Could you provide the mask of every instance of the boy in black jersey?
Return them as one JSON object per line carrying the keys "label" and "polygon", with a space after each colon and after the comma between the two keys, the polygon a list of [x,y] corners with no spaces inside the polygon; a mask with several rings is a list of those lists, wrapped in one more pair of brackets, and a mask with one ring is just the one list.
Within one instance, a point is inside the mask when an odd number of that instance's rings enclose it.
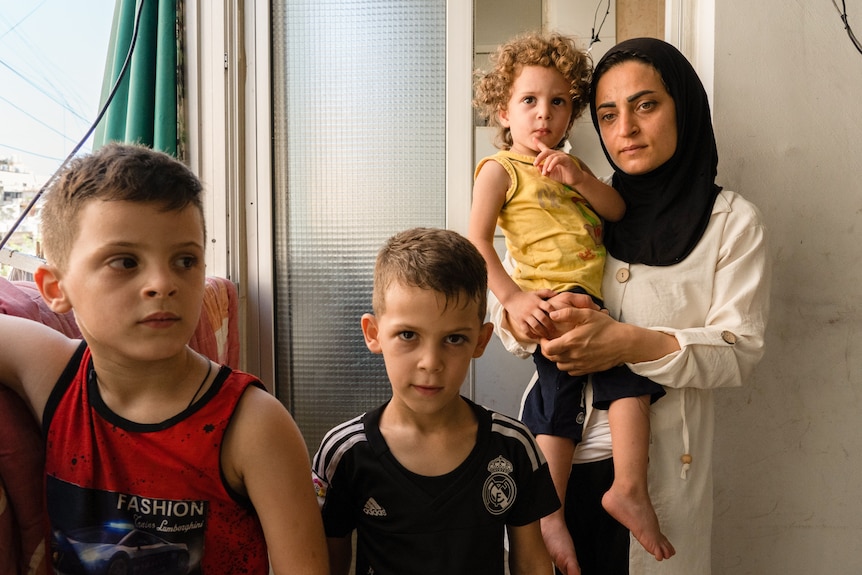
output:
{"label": "boy in black jersey", "polygon": [[480,407],[459,394],[472,359],[481,356],[492,334],[492,324],[485,323],[487,275],[483,257],[466,238],[447,230],[419,228],[396,234],[380,249],[375,268],[372,314],[364,314],[360,323],[369,350],[383,355],[393,397],[382,406],[333,428],[324,438],[313,462],[313,473],[327,533],[332,574],[347,574],[352,556],[351,533],[357,529],[356,574],[504,574],[504,530],[508,532],[510,572],[514,574],[549,573],[553,566],[542,539],[539,519],[560,507],[545,460],[528,429],[516,420]]}

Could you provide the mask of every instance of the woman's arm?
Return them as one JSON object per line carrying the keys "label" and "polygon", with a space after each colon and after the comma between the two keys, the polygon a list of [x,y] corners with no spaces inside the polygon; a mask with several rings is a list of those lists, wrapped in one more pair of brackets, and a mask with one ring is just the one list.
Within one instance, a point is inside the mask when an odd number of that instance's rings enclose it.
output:
{"label": "woman's arm", "polygon": [[622,363],[636,363],[657,359],[678,351],[680,347],[676,338],[663,332],[618,322],[605,313],[589,309],[567,307],[551,313],[552,318],[563,333],[558,339],[540,341],[544,355],[558,364],[559,369],[575,375],[582,375],[606,370]]}
{"label": "woman's arm", "polygon": [[[528,344],[531,338],[522,325],[514,327],[505,308],[491,291],[488,295],[488,306],[489,320],[494,326],[495,331],[504,347],[508,352],[522,359],[530,357],[535,349],[535,344]],[[553,309],[553,302],[570,302],[571,305],[593,309],[597,309],[591,297],[585,294],[578,294],[563,292],[548,300]],[[514,263],[508,251],[501,262],[506,270],[514,270]]]}
{"label": "woman's arm", "polygon": [[670,356],[632,366],[633,371],[665,386],[708,388],[740,386],[749,376],[763,356],[765,333],[770,305],[771,279],[767,232],[755,207],[738,196],[730,195],[733,210],[725,223],[718,256],[712,268],[715,274],[711,295],[711,304],[701,319],[700,325],[691,327],[685,324],[654,328],[675,336],[682,350]]}
{"label": "woman's arm", "polygon": [[558,339],[541,343],[544,353],[559,363],[561,369],[584,373],[605,369],[619,363],[627,363],[633,371],[665,386],[706,388],[737,386],[748,376],[763,354],[764,334],[769,307],[770,277],[766,232],[755,207],[737,195],[726,193],[718,197],[716,211],[700,243],[692,255],[676,266],[661,267],[639,266],[631,268],[631,276],[617,294],[606,294],[606,302],[615,314],[622,314],[625,324],[587,310],[565,309],[551,313],[554,319],[567,324],[570,330]]}

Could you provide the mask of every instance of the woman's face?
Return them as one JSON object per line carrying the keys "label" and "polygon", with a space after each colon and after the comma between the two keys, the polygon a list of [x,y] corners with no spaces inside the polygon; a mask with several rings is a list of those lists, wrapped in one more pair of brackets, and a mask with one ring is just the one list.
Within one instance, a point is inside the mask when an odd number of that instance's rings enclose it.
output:
{"label": "woman's face", "polygon": [[596,87],[596,112],[602,140],[615,165],[627,174],[636,175],[648,173],[661,166],[673,156],[677,143],[677,128],[675,102],[667,91],[657,70],[652,66],[639,60],[627,60],[610,68],[601,76]]}

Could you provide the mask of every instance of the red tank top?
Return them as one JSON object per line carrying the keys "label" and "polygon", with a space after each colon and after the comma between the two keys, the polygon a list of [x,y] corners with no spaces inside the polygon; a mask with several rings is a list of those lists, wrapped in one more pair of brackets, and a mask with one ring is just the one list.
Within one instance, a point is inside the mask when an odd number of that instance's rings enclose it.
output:
{"label": "red tank top", "polygon": [[117,563],[121,572],[170,573],[269,573],[268,556],[260,522],[249,501],[232,491],[221,475],[220,454],[224,434],[241,396],[250,385],[261,385],[255,377],[223,366],[210,389],[198,402],[173,418],[158,424],[139,424],[123,419],[110,411],[99,396],[89,350],[82,344],[54,389],[45,411],[47,499],[55,566],[60,572],[75,573],[116,572],[111,569]]}

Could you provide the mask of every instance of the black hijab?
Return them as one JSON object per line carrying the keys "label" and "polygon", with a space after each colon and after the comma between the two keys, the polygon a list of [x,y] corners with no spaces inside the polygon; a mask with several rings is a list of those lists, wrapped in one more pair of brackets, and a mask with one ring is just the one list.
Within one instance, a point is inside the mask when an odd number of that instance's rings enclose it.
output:
{"label": "black hijab", "polygon": [[633,59],[647,62],[657,70],[675,104],[678,135],[676,152],[665,164],[646,174],[629,175],[615,165],[602,141],[604,153],[614,169],[612,184],[621,194],[627,206],[624,218],[617,222],[606,222],[604,242],[610,254],[625,262],[661,266],[673,265],[686,258],[701,238],[709,221],[714,201],[721,188],[715,184],[717,169],[717,152],[707,96],[701,81],[688,61],[675,47],[661,40],[650,38],[639,38],[621,42],[605,54],[596,66],[592,81],[590,109],[594,126],[600,134],[596,112],[596,86],[601,76],[616,64]]}

